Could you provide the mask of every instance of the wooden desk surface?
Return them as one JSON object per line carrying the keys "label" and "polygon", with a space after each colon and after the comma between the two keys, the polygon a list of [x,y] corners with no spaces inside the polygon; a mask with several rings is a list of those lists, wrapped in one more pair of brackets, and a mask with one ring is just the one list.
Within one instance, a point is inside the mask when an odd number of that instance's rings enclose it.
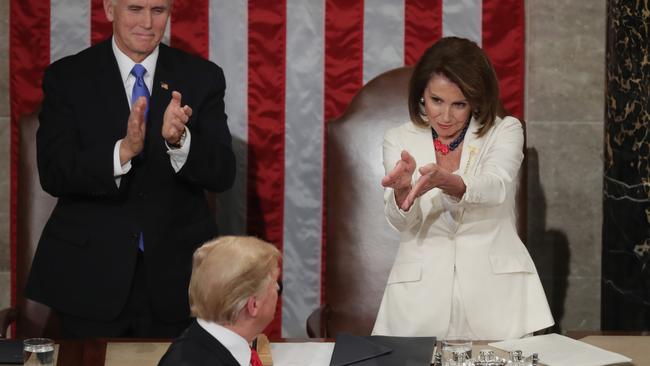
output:
{"label": "wooden desk surface", "polygon": [[[58,351],[56,358],[56,365],[62,366],[73,365],[96,366],[139,366],[156,365],[169,346],[171,340],[107,339],[95,339],[91,340],[67,340],[57,341]],[[624,335],[596,334],[592,333],[582,338],[575,337],[586,343],[614,352],[622,354],[633,359],[633,363],[627,364],[637,366],[650,365],[650,336],[646,335],[637,336],[631,335]],[[332,339],[291,339],[271,342],[273,343],[286,342],[332,342]],[[484,342],[476,342],[475,346],[481,347]]]}
{"label": "wooden desk surface", "polygon": [[90,340],[65,340],[57,341],[58,351],[56,358],[56,366],[62,366],[73,365],[96,366],[114,365],[135,366],[156,365],[170,344],[171,340],[150,340],[128,339],[94,339]]}
{"label": "wooden desk surface", "polygon": [[632,363],[627,363],[623,365],[645,366],[650,365],[650,336],[616,335],[590,335],[578,340],[606,350],[624,355],[632,359]]}

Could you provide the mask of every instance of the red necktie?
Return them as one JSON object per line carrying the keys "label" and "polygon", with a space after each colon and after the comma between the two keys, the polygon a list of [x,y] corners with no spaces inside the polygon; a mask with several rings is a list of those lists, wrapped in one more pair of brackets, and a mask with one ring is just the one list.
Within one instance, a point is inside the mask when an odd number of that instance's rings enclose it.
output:
{"label": "red necktie", "polygon": [[262,362],[259,357],[259,355],[256,350],[252,349],[251,350],[251,360],[250,362],[251,366],[263,366]]}

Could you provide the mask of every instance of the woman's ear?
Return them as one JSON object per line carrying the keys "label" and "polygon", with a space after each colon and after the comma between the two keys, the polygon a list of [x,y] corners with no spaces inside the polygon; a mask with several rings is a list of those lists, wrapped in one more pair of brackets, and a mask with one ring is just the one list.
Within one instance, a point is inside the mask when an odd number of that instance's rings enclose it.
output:
{"label": "woman's ear", "polygon": [[428,117],[426,113],[425,102],[424,97],[420,97],[418,105],[419,109],[419,113],[423,121],[429,122],[428,121]]}

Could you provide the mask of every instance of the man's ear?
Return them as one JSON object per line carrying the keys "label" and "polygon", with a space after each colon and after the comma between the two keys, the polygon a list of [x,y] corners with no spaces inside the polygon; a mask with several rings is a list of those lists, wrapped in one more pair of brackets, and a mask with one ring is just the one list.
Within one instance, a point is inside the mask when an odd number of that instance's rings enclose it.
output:
{"label": "man's ear", "polygon": [[256,296],[253,296],[249,297],[246,304],[246,308],[248,313],[250,317],[256,317],[259,312],[260,307],[258,306],[260,305]]}
{"label": "man's ear", "polygon": [[113,22],[114,18],[114,7],[113,0],[103,0],[103,5],[105,12],[106,18],[111,22]]}

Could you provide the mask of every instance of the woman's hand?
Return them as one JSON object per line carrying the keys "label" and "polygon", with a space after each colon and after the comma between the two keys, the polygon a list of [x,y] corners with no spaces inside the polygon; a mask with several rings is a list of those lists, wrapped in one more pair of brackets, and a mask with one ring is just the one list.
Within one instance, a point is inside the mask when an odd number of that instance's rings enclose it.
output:
{"label": "woman's hand", "polygon": [[[409,194],[411,187],[412,176],[416,167],[416,163],[413,157],[404,149],[401,154],[401,159],[396,164],[394,168],[382,179],[381,183],[383,187],[394,189],[395,198],[397,205],[403,209],[403,202]],[[405,209],[406,210],[410,209],[410,205]]]}
{"label": "woman's hand", "polygon": [[400,207],[404,210],[408,210],[412,205],[416,198],[421,196],[433,188],[441,188],[446,194],[454,196],[461,199],[466,190],[465,184],[461,177],[451,173],[445,169],[434,163],[430,163],[420,168],[419,172],[421,176],[409,193]]}

